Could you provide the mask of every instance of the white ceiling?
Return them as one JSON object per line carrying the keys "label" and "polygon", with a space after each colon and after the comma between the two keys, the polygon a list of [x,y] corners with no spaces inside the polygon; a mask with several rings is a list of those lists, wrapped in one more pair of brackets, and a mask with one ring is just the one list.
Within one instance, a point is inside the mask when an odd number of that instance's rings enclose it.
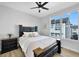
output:
{"label": "white ceiling", "polygon": [[25,12],[32,15],[39,17],[43,17],[58,11],[62,10],[62,9],[70,7],[79,3],[75,2],[50,2],[44,6],[50,9],[49,10],[45,10],[41,9],[41,13],[38,12],[38,9],[29,9],[36,6],[38,6],[33,2],[0,2],[0,5],[6,6],[20,11]]}

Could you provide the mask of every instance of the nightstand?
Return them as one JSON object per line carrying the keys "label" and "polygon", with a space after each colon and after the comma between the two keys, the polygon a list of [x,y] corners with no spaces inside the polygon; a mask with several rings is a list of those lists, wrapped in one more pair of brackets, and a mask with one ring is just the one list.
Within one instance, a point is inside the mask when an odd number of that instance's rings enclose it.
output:
{"label": "nightstand", "polygon": [[4,53],[12,50],[17,49],[17,38],[9,38],[7,39],[1,40],[1,53]]}

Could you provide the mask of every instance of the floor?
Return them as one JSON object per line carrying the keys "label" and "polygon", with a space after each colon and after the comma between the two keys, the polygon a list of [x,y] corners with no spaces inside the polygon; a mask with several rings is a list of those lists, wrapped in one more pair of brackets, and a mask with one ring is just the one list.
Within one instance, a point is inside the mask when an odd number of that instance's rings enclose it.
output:
{"label": "floor", "polygon": [[72,51],[68,49],[62,48],[61,50],[61,54],[55,54],[54,57],[79,57],[79,53]]}
{"label": "floor", "polygon": [[[77,53],[73,51],[63,48],[62,49],[61,48],[62,52],[61,54],[55,54],[54,57],[79,57],[79,53]],[[20,48],[17,49],[6,53],[0,55],[0,57],[24,57],[24,55]]]}

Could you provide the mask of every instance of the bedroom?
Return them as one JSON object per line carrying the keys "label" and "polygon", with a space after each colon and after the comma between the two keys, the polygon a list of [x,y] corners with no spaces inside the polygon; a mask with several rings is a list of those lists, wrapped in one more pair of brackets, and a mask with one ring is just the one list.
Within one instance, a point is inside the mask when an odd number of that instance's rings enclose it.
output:
{"label": "bedroom", "polygon": [[[49,9],[47,10],[45,10],[41,8],[32,9],[30,8],[38,6],[37,3],[40,4],[39,2],[35,3],[37,2],[0,2],[0,50],[2,53],[1,52],[0,57],[19,57],[17,56],[21,57],[26,56],[26,51],[25,53],[21,50],[25,50],[24,49],[21,45],[26,42],[24,42],[21,44],[20,44],[23,40],[19,42],[18,42],[20,39],[20,33],[23,34],[23,35],[27,34],[24,32],[36,32],[36,35],[41,37],[37,37],[37,38],[41,39],[41,41],[36,42],[35,45],[37,44],[37,47],[38,48],[43,51],[43,49],[47,48],[53,41],[52,39],[51,41],[46,39],[47,38],[53,39],[57,39],[58,41],[56,42],[61,42],[61,44],[60,44],[62,48],[61,47],[61,52],[60,54],[56,53],[55,54],[54,56],[57,57],[57,56],[60,57],[79,57],[79,46],[78,42],[79,44],[79,39],[77,40],[68,40],[68,37],[66,41],[64,38],[65,37],[64,35],[66,33],[62,32],[63,34],[63,35],[59,36],[57,34],[56,38],[51,36],[51,31],[50,27],[52,22],[51,20],[53,16],[63,16],[65,12],[66,13],[70,15],[70,14],[73,10],[77,10],[75,11],[79,12],[79,3],[77,2],[49,2],[45,4],[47,5],[43,6]],[[15,49],[16,47],[14,46],[12,50],[12,45],[16,45],[17,44],[19,45],[17,49]],[[36,48],[32,47],[35,48],[32,50],[35,50],[33,51],[31,50],[30,49],[31,45],[29,48],[29,49],[32,52],[36,52],[35,51]],[[34,37],[33,33],[29,33],[32,35],[29,35],[33,38]],[[48,41],[43,41],[45,40],[42,41],[42,39],[40,38],[44,38]],[[33,53],[31,54],[33,55],[29,55],[29,51],[28,53],[28,56],[34,56]],[[10,40],[11,41],[13,42],[11,46],[11,44]],[[41,2],[41,6],[43,3],[45,2]],[[19,43],[16,43],[16,41],[17,39],[18,40],[17,42]],[[21,28],[18,26],[21,25]],[[62,25],[62,29],[64,28]],[[79,33],[78,31],[78,35],[79,37]],[[51,43],[46,42],[49,41]],[[10,44],[10,46],[6,46],[8,45]],[[34,44],[34,43],[35,42],[31,43]],[[39,42],[40,42],[42,43],[40,44]],[[42,47],[42,48],[39,47],[43,46]],[[36,54],[38,54],[37,51]],[[7,40],[7,44],[6,42]],[[26,46],[25,44],[24,46]],[[19,31],[20,29],[20,32]],[[22,33],[23,32],[25,33]],[[60,33],[61,35],[61,32]],[[68,35],[69,37],[69,34]],[[72,46],[73,45],[75,46]],[[9,51],[10,50],[12,51]],[[7,51],[9,52],[6,52]]]}

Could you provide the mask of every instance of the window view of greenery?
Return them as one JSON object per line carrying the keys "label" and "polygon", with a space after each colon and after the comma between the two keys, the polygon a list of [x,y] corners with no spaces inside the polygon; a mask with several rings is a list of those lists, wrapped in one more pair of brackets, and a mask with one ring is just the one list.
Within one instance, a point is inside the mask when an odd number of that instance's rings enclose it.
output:
{"label": "window view of greenery", "polygon": [[60,38],[64,39],[68,38],[76,40],[78,40],[78,22],[77,24],[78,18],[78,12],[77,11],[73,11],[69,13],[64,13],[64,16],[53,16],[51,19],[51,25],[50,32],[52,37]]}

